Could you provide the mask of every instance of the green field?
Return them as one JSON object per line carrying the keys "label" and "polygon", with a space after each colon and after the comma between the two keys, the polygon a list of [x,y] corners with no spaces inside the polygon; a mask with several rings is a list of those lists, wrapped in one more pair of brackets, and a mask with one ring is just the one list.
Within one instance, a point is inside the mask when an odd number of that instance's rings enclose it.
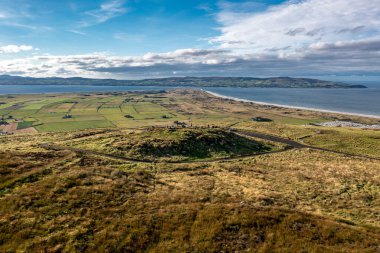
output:
{"label": "green field", "polygon": [[[237,127],[242,129],[253,130],[296,140],[300,140],[307,144],[310,144],[339,151],[347,151],[351,150],[356,154],[365,154],[375,156],[380,152],[377,145],[378,139],[378,132],[353,129],[347,130],[343,129],[327,130],[323,128],[308,125],[314,123],[323,122],[346,116],[315,112],[311,112],[282,108],[270,108],[263,106],[251,105],[238,102],[230,102],[226,103],[219,99],[214,99],[210,104],[210,98],[203,93],[195,92],[199,99],[193,100],[188,91],[182,92],[158,93],[125,92],[90,94],[25,95],[0,96],[0,116],[8,122],[19,122],[17,128],[21,130],[32,126],[39,132],[66,132],[89,129],[106,128],[138,129],[153,126],[172,126],[175,121],[185,122],[189,125],[200,126]],[[262,117],[269,118],[272,122],[256,122],[251,119],[254,117]],[[375,119],[354,118],[352,119],[366,123],[378,123]]]}
{"label": "green field", "polygon": [[[165,101],[165,97],[158,99],[153,99],[144,95],[123,93],[110,95],[97,95],[93,94],[86,96],[80,94],[76,95],[57,95],[52,98],[52,96],[42,95],[35,96],[27,95],[22,95],[9,99],[0,96],[0,101],[6,101],[5,104],[0,105],[0,114],[5,118],[11,117],[9,122],[15,119],[21,121],[20,125],[20,129],[27,125],[32,126],[29,122],[33,121],[33,124],[39,132],[46,132],[69,131],[97,128],[117,127],[134,128],[147,126],[152,124],[163,125],[173,124],[172,121],[186,119],[182,115],[173,110],[166,109],[159,104]],[[65,115],[71,116],[65,119]]]}
{"label": "green field", "polygon": [[25,122],[20,122],[17,127],[18,131],[20,129],[24,129],[30,127],[32,127],[34,122],[28,121],[23,121]]}
{"label": "green field", "polygon": [[84,121],[74,122],[76,121],[68,122],[57,122],[45,123],[41,125],[36,126],[36,129],[40,132],[59,132],[72,131],[88,129],[97,128],[111,128],[115,126],[109,121],[105,120],[92,120],[90,121]]}

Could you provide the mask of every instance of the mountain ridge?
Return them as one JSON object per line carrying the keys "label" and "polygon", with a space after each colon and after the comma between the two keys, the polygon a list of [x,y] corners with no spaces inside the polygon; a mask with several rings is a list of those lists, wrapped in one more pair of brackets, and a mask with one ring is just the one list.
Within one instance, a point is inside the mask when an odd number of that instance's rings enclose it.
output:
{"label": "mountain ridge", "polygon": [[54,77],[40,78],[5,75],[0,75],[0,85],[82,85],[105,86],[171,86],[216,87],[247,87],[270,88],[368,88],[363,85],[353,85],[340,82],[329,81],[307,78],[277,77],[264,78],[248,77],[175,77],[157,78],[137,80],[98,79],[76,77],[66,78]]}

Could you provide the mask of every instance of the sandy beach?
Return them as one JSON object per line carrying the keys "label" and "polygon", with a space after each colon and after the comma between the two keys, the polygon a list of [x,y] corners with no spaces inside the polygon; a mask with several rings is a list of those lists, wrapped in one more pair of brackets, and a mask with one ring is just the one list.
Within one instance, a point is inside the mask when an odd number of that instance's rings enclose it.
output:
{"label": "sandy beach", "polygon": [[338,114],[355,116],[371,118],[380,119],[380,116],[375,115],[371,115],[356,113],[346,112],[340,111],[328,110],[316,108],[306,107],[296,106],[284,105],[280,104],[257,101],[245,99],[241,99],[239,98],[222,95],[214,92],[212,92],[202,89],[205,92],[209,94],[220,98],[249,103],[254,103],[260,105],[264,105],[280,107],[285,108],[297,109],[313,111],[319,112],[332,113]]}

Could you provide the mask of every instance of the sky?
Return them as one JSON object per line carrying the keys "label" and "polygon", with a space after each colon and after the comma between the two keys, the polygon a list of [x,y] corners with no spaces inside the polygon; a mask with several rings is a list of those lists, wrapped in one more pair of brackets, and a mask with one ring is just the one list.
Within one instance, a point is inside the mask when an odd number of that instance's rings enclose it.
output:
{"label": "sky", "polygon": [[98,78],[135,79],[175,76],[252,76],[256,77],[283,76],[323,77],[327,79],[342,78],[380,80],[380,0],[275,0],[231,1],[169,0],[0,0],[0,74],[40,77],[72,77],[76,76]]}

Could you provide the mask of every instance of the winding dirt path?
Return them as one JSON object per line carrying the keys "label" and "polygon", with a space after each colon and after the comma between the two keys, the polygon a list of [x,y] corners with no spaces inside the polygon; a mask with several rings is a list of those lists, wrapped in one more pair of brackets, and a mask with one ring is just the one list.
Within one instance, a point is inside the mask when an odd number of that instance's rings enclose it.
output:
{"label": "winding dirt path", "polygon": [[307,145],[302,143],[287,139],[275,136],[259,133],[247,131],[239,130],[235,130],[236,133],[244,136],[253,137],[279,143],[285,144],[294,148],[296,148],[300,149],[305,148],[327,152],[343,155],[355,158],[362,158],[367,159],[376,160],[380,161],[380,158],[373,157],[362,155],[357,155],[345,152],[332,150],[313,146]]}
{"label": "winding dirt path", "polygon": [[248,158],[262,155],[266,155],[280,153],[290,150],[293,147],[290,147],[280,150],[265,152],[256,153],[252,154],[239,156],[220,158],[206,160],[190,161],[158,161],[141,159],[137,159],[120,156],[94,151],[83,149],[64,146],[55,145],[47,143],[39,144],[39,147],[50,150],[60,151],[61,150],[69,150],[75,152],[79,154],[90,155],[100,156],[108,158],[120,160],[130,162],[147,163],[166,164],[179,164],[202,163],[206,163],[226,161],[231,161],[240,159],[244,158]]}
{"label": "winding dirt path", "polygon": [[295,148],[305,148],[310,147],[301,143],[291,140],[275,136],[259,133],[255,132],[240,130],[236,130],[235,133],[248,137],[252,137],[261,139],[273,142],[281,143],[292,147]]}

